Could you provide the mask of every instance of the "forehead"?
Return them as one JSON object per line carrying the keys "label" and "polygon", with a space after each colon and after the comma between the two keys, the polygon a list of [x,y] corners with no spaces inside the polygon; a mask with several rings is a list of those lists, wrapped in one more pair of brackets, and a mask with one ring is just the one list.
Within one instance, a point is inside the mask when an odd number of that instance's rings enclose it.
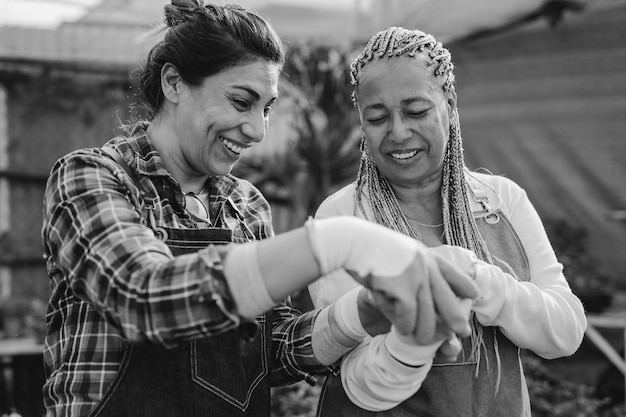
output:
{"label": "forehead", "polygon": [[420,55],[413,57],[404,55],[402,56],[376,58],[364,66],[358,79],[357,92],[358,101],[365,99],[371,99],[381,96],[393,95],[399,98],[424,95],[429,97],[441,90],[426,64],[426,58]]}
{"label": "forehead", "polygon": [[223,90],[231,88],[245,88],[254,90],[260,97],[276,97],[278,92],[278,81],[281,70],[279,64],[264,60],[257,60],[252,62],[240,64],[227,68],[216,74],[206,77],[203,82],[203,86],[211,90]]}

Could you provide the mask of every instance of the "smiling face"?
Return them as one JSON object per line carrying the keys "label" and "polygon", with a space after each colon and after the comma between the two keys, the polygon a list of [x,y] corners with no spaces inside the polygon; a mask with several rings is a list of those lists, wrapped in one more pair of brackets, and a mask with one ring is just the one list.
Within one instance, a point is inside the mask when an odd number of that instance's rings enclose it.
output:
{"label": "smiling face", "polygon": [[362,69],[356,93],[357,106],[366,142],[372,159],[382,174],[393,186],[409,186],[425,182],[440,181],[442,173],[442,166],[449,135],[449,121],[456,103],[454,94],[447,97],[431,75],[422,56],[416,54],[416,57],[404,56],[377,59],[370,62]]}
{"label": "smiling face", "polygon": [[280,68],[278,64],[264,60],[258,60],[250,63],[234,66],[214,75],[205,78],[199,86],[192,86],[185,83],[177,75],[175,68],[171,67],[163,72],[173,71],[174,75],[169,79],[165,75],[166,84],[172,86],[174,107],[172,120],[175,145],[168,148],[175,153],[170,156],[181,172],[190,177],[211,175],[216,176],[228,174],[244,152],[254,144],[263,140],[269,125],[270,108],[277,98]]}

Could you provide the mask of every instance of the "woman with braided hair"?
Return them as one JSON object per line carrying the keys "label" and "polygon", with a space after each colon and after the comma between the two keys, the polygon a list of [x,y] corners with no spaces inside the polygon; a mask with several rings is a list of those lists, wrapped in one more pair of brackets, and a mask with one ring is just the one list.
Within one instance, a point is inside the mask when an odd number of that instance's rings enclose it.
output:
{"label": "woman with braided hair", "polygon": [[[353,215],[387,227],[422,242],[473,276],[480,292],[472,307],[471,336],[463,339],[461,353],[454,361],[444,357],[437,350],[451,342],[443,336],[425,344],[418,339],[402,337],[393,325],[389,332],[364,339],[359,346],[343,357],[340,376],[329,376],[321,395],[318,416],[358,416],[375,415],[432,417],[451,416],[530,417],[529,397],[520,360],[520,349],[528,349],[545,358],[555,358],[574,354],[583,339],[586,321],[582,304],[569,288],[537,213],[521,188],[508,178],[469,171],[464,163],[451,53],[431,36],[420,31],[391,27],[374,35],[350,67],[354,101],[362,128],[361,160],[357,180],[327,198],[315,214],[318,219],[341,215]],[[312,283],[309,288],[315,307],[327,305],[359,285],[343,273],[337,272]]]}
{"label": "woman with braided hair", "polygon": [[[165,6],[164,38],[152,48],[138,78],[141,110],[124,135],[112,139],[102,147],[77,150],[59,159],[52,169],[45,192],[42,234],[52,292],[48,308],[44,356],[46,378],[43,394],[48,416],[99,417],[270,416],[270,385],[286,384],[328,372],[334,362],[353,347],[371,325],[389,319],[405,336],[431,340],[439,330],[469,335],[469,304],[478,293],[469,275],[418,242],[381,226],[351,217],[309,221],[306,226],[274,238],[269,205],[254,185],[229,173],[244,151],[264,139],[284,57],[282,44],[268,23],[255,13],[235,5],[217,6],[190,0],[175,0]],[[352,277],[378,294],[372,302],[369,290],[353,291],[329,306],[301,315],[284,300],[320,276],[341,268],[351,271]]]}

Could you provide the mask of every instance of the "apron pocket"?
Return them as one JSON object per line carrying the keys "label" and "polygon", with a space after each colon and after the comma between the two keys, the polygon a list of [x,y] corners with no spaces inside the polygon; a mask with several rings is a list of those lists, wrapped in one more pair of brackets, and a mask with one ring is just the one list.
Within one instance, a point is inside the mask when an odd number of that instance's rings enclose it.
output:
{"label": "apron pocket", "polygon": [[255,338],[248,342],[244,341],[237,330],[232,330],[220,335],[192,342],[190,346],[192,380],[199,386],[217,396],[241,411],[245,411],[256,388],[268,374],[266,329],[265,316],[260,316],[257,320],[261,326]]}

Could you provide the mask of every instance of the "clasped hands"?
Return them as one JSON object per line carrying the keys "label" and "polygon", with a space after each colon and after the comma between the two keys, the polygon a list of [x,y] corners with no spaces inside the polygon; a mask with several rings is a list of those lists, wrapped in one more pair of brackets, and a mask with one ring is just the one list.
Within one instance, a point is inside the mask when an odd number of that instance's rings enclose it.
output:
{"label": "clasped hands", "polygon": [[348,272],[371,291],[371,301],[376,307],[396,328],[406,341],[412,338],[414,343],[420,345],[429,345],[444,341],[441,352],[445,357],[453,358],[458,355],[460,346],[456,337],[468,337],[471,331],[469,321],[473,299],[477,297],[478,290],[466,265],[461,266],[452,262],[445,255],[448,247],[430,249],[425,247],[420,249],[406,268],[396,276],[378,276],[373,274],[363,277],[352,271]]}
{"label": "clasped hands", "polygon": [[[478,289],[473,279],[473,263],[476,259],[472,252],[463,248],[444,245],[436,248],[429,248],[419,241],[380,225],[352,217],[337,217],[316,221],[311,233],[311,243],[321,267],[322,274],[326,274],[340,267],[346,271],[358,282],[371,290],[374,304],[405,339],[410,337],[419,345],[427,345],[448,340],[456,340],[453,336],[465,337],[470,335],[471,329],[469,321],[473,299],[478,298]],[[457,356],[452,353],[445,356]]]}
{"label": "clasped hands", "polygon": [[[469,320],[473,301],[478,295],[478,289],[473,279],[473,252],[462,248],[444,245],[436,248],[429,248],[414,239],[373,223],[360,220],[343,218],[340,224],[336,217],[336,224],[326,220],[316,223],[319,229],[318,244],[325,249],[326,258],[322,260],[330,265],[341,265],[357,281],[371,290],[375,305],[404,338],[412,337],[417,345],[427,345],[447,340],[457,340],[452,336],[467,337],[471,331]],[[453,352],[445,356],[457,356]],[[337,227],[336,232],[331,232],[333,227]]]}

